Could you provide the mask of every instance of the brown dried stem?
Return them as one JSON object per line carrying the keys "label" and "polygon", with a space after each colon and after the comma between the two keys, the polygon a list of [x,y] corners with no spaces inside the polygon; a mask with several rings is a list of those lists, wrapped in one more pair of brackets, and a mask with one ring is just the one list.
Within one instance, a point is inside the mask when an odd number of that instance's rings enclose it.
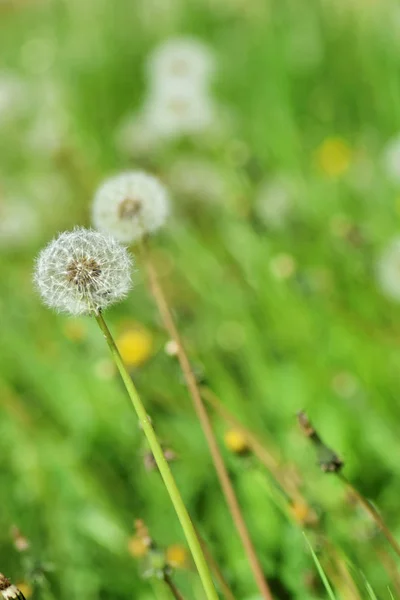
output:
{"label": "brown dried stem", "polygon": [[155,268],[146,248],[143,244],[142,249],[147,270],[150,288],[155,301],[157,305],[165,327],[171,338],[176,343],[178,359],[199,420],[202,427],[225,498],[236,528],[239,534],[253,574],[262,597],[266,600],[272,600],[272,595],[262,569],[243,517],[241,509],[231,482],[213,431],[209,416],[203,403],[198,385],[180,335],[177,328]]}
{"label": "brown dried stem", "polygon": [[400,556],[400,545],[394,537],[380,514],[375,508],[349,480],[341,473],[344,464],[337,454],[324,443],[320,436],[311,423],[305,411],[298,414],[298,421],[301,429],[305,436],[309,438],[315,447],[317,452],[319,465],[324,472],[333,473],[344,483],[348,490],[375,522],[397,555]]}
{"label": "brown dried stem", "polygon": [[170,577],[167,573],[164,573],[164,581],[171,592],[175,600],[184,600],[183,596],[182,595]]}

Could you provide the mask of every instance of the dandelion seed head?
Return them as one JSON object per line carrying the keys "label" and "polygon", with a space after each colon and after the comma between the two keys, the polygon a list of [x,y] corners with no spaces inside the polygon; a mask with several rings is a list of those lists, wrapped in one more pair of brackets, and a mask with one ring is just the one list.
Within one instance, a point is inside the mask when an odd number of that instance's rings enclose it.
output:
{"label": "dandelion seed head", "polygon": [[157,133],[159,140],[166,140],[184,136],[190,136],[205,132],[211,132],[213,127],[218,126],[219,117],[217,107],[211,95],[206,91],[178,84],[174,85],[167,84],[150,93],[143,108],[143,118],[151,130]]}
{"label": "dandelion seed head", "polygon": [[147,66],[148,77],[151,85],[156,86],[165,81],[179,81],[201,86],[207,85],[215,69],[215,59],[212,50],[204,43],[194,38],[186,37],[170,39],[156,47],[149,58]]}
{"label": "dandelion seed head", "polygon": [[24,600],[24,597],[20,590],[16,586],[12,584],[10,580],[1,573],[0,574],[0,597],[5,600],[13,600],[15,599],[20,600]]}
{"label": "dandelion seed head", "polygon": [[76,315],[96,313],[121,300],[126,296],[131,286],[131,274],[132,260],[126,249],[117,242],[114,238],[95,231],[82,228],[78,228],[72,231],[62,233],[42,250],[37,260],[34,279],[40,294],[46,305],[59,311]]}
{"label": "dandelion seed head", "polygon": [[123,243],[131,243],[156,230],[164,224],[169,212],[169,203],[168,194],[164,186],[155,177],[140,171],[133,171],[120,174],[105,181],[98,190],[94,199],[92,214],[94,226],[99,230],[110,234]]}
{"label": "dandelion seed head", "polygon": [[384,295],[391,299],[400,302],[400,238],[396,238],[390,242],[383,251],[377,263],[376,272],[377,281],[380,288]]}

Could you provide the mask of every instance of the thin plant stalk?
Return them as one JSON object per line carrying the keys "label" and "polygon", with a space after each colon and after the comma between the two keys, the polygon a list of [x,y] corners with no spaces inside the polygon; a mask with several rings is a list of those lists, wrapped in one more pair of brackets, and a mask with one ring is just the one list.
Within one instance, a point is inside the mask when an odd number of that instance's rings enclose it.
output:
{"label": "thin plant stalk", "polygon": [[204,539],[196,528],[195,528],[200,543],[207,561],[211,568],[215,576],[216,581],[218,582],[221,590],[226,600],[235,600],[235,597],[228,584],[222,572],[213,556],[206,543]]}
{"label": "thin plant stalk", "polygon": [[157,305],[165,327],[177,347],[177,354],[180,365],[199,420],[203,430],[224,495],[233,520],[240,537],[257,585],[262,596],[266,600],[272,600],[272,595],[262,569],[243,517],[242,512],[230,479],[213,431],[210,419],[203,402],[199,388],[188,357],[161,285],[155,268],[143,243],[142,249],[147,270],[151,292]]}
{"label": "thin plant stalk", "polygon": [[340,471],[337,475],[339,478],[346,486],[350,492],[375,522],[397,555],[400,556],[400,546],[381,516],[379,512],[375,508],[355,487]]}
{"label": "thin plant stalk", "polygon": [[182,527],[203,585],[207,600],[219,600],[200,544],[196,534],[195,530],[163,452],[141,399],[128,372],[105,320],[101,312],[96,315],[96,320],[107,342],[114,360],[127,391],[156,462]]}
{"label": "thin plant stalk", "polygon": [[167,586],[171,592],[171,593],[175,599],[176,600],[184,600],[183,596],[182,595],[175,584],[167,573],[165,573],[164,576],[164,581]]}

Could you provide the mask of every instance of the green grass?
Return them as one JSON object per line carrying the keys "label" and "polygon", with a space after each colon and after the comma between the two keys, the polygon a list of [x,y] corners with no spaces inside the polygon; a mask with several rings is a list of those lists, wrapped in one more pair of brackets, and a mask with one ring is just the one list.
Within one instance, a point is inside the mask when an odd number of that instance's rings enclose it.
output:
{"label": "green grass", "polygon": [[[26,198],[40,217],[39,236],[15,248],[0,243],[0,457],[0,569],[15,582],[32,581],[32,564],[51,563],[47,588],[35,583],[34,599],[169,598],[162,582],[143,580],[141,565],[127,552],[135,518],[143,518],[160,547],[183,542],[183,536],[159,476],[143,467],[144,440],[117,376],[107,377],[108,353],[94,322],[82,318],[83,338],[74,342],[65,334],[71,320],[43,308],[30,278],[37,251],[60,230],[90,223],[90,202],[97,185],[108,175],[131,167],[149,169],[167,182],[174,161],[191,154],[209,159],[223,173],[228,191],[219,203],[195,202],[172,190],[173,214],[167,227],[151,241],[164,285],[196,369],[228,408],[301,475],[301,492],[319,516],[319,527],[306,533],[333,588],[332,597],[340,598],[346,582],[337,591],[327,539],[368,582],[378,599],[399,588],[375,552],[390,549],[363,512],[349,502],[341,483],[317,469],[313,450],[297,428],[295,412],[305,409],[326,443],[344,459],[346,476],[379,508],[395,537],[400,538],[398,522],[400,316],[399,305],[380,294],[374,269],[381,250],[400,230],[399,189],[386,175],[381,156],[387,141],[400,131],[400,60],[398,8],[393,2],[318,2],[201,0],[165,2],[165,13],[155,1],[31,1],[9,10],[0,7],[0,69],[15,70],[29,83],[29,113],[24,119],[0,126],[0,216],[3,198]],[[220,491],[205,444],[175,360],[163,352],[167,339],[138,261],[134,289],[127,300],[107,313],[113,332],[125,329],[127,319],[139,322],[152,333],[153,356],[131,374],[161,438],[179,457],[172,469],[190,512],[238,599],[251,599],[257,591]],[[187,139],[174,142],[145,158],[129,158],[115,147],[115,132],[125,116],[140,107],[147,88],[143,66],[149,52],[163,39],[180,34],[197,35],[215,51],[219,67],[213,93],[220,103],[233,112],[233,127],[220,138]],[[277,599],[313,600],[327,597],[298,526],[288,515],[288,505],[254,457],[239,457],[223,449],[254,543]],[[45,83],[57,86],[69,124],[59,153],[30,151],[26,144],[26,132],[42,108]],[[260,182],[280,175],[294,186],[293,209],[281,230],[264,226],[253,207]],[[317,167],[316,152],[323,140],[341,137],[351,149],[350,167],[336,178]],[[195,571],[190,569],[177,570],[173,577],[186,599],[203,598]],[[286,280],[273,275],[278,255],[291,255],[296,269]],[[9,529],[15,524],[30,541],[29,558],[15,549]],[[217,416],[212,420],[221,443],[227,426]],[[355,577],[361,599],[367,594],[364,582]],[[339,229],[344,217],[350,236]]]}

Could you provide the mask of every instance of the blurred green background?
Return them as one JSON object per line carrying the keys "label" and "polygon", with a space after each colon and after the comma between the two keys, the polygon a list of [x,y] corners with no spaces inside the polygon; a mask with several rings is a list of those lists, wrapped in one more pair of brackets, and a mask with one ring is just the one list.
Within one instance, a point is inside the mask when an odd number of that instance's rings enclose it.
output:
{"label": "blurred green background", "polygon": [[[88,0],[80,1],[0,0],[0,462],[0,567],[31,599],[168,599],[169,591],[150,570],[134,532],[134,519],[142,519],[160,548],[180,557],[173,577],[185,598],[204,598],[186,550],[183,536],[157,471],[145,469],[146,445],[95,322],[53,314],[42,306],[30,280],[37,251],[59,231],[89,224],[92,194],[105,177],[131,167],[157,174],[170,190],[174,212],[167,226],[152,242],[154,258],[199,378],[287,467],[319,521],[307,534],[330,578],[338,598],[368,598],[366,578],[379,599],[400,597],[400,580],[390,548],[336,478],[320,473],[313,450],[296,425],[296,411],[306,409],[322,436],[345,461],[345,473],[381,510],[394,535],[400,538],[399,493],[400,252],[391,242],[400,235],[400,3],[383,0],[333,0],[301,2],[286,0]],[[172,468],[193,518],[239,600],[256,599],[257,591],[210,462],[208,451],[174,358],[138,260],[133,294],[107,314],[159,436],[176,455]],[[290,509],[284,495],[252,453],[240,456],[226,437],[228,425],[214,414],[213,421],[259,556],[277,600],[328,598],[302,534],[307,520],[299,507]],[[140,118],[149,94],[149,56],[167,40],[185,36],[204,44],[216,68],[205,93],[214,113],[206,127],[157,137],[157,131],[146,131]],[[330,547],[343,558],[359,592],[339,573]]]}

